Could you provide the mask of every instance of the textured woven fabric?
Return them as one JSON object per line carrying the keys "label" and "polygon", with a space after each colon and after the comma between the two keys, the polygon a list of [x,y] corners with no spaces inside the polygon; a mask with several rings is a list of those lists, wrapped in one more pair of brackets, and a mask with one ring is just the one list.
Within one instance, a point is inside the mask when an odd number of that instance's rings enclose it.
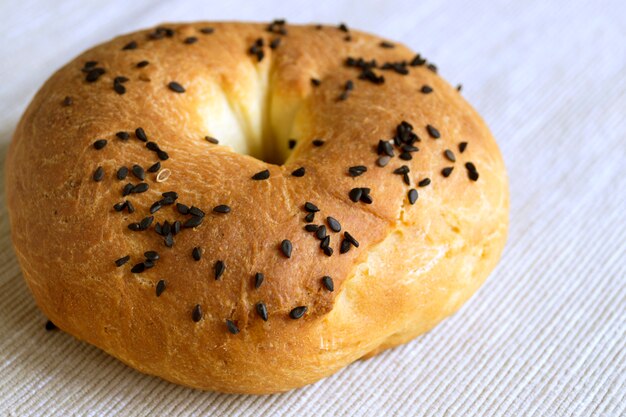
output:
{"label": "textured woven fabric", "polygon": [[499,141],[509,172],[511,188],[511,231],[503,259],[483,288],[460,312],[423,337],[366,361],[361,361],[316,384],[286,394],[255,397],[198,392],[137,373],[102,352],[63,333],[44,331],[45,318],[37,309],[22,278],[9,241],[9,229],[3,193],[0,199],[0,415],[185,415],[484,416],[625,416],[626,410],[626,2],[556,1],[463,2],[411,1],[316,1],[307,4],[281,1],[235,2],[61,1],[0,1],[0,158],[2,166],[12,131],[30,98],[50,73],[87,47],[124,32],[166,21],[208,19],[268,20],[279,16],[295,22],[346,22],[351,26],[400,40],[439,65],[441,74],[452,83],[464,83],[463,95],[481,112]]}

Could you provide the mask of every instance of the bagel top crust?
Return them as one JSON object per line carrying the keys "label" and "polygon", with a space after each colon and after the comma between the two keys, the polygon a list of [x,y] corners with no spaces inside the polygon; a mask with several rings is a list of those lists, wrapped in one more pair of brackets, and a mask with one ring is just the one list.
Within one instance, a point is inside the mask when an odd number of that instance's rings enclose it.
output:
{"label": "bagel top crust", "polygon": [[[455,310],[478,288],[497,262],[505,242],[508,219],[508,188],[505,170],[497,145],[480,117],[455,90],[437,75],[434,67],[401,45],[343,27],[207,22],[169,25],[121,36],[85,52],[55,73],[35,96],[16,129],[7,160],[7,194],[15,250],[27,282],[40,308],[59,328],[110,353],[136,369],[193,387],[230,392],[263,393],[282,391],[316,381],[359,358],[405,342],[426,331]],[[325,226],[332,255],[322,237],[309,224]],[[122,165],[131,170],[123,181],[116,178]],[[144,172],[159,161],[158,172]],[[132,208],[113,206],[130,200]],[[235,150],[279,163],[273,164]],[[311,223],[304,221],[317,208]]]}

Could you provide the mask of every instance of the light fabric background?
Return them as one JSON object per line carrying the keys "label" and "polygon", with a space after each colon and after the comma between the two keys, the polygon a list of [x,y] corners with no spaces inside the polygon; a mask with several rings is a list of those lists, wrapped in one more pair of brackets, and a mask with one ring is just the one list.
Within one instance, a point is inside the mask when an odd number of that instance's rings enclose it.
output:
{"label": "light fabric background", "polygon": [[44,332],[45,318],[37,309],[21,277],[10,243],[4,196],[0,202],[0,415],[189,415],[482,416],[624,416],[626,412],[626,5],[623,1],[424,1],[318,1],[307,3],[292,1],[185,1],[166,3],[144,0],[104,1],[0,0],[0,161],[4,161],[7,145],[19,117],[33,94],[54,70],[86,48],[121,33],[167,21],[207,19],[267,20],[285,16],[290,22],[346,22],[351,26],[400,40],[439,65],[441,74],[453,84],[463,82],[463,94],[482,113],[499,141],[510,174],[511,196],[511,235],[503,259],[484,287],[459,313],[419,339],[367,361],[359,362],[325,380],[287,394],[261,397],[226,395],[189,390],[136,372],[98,350],[60,332]]}

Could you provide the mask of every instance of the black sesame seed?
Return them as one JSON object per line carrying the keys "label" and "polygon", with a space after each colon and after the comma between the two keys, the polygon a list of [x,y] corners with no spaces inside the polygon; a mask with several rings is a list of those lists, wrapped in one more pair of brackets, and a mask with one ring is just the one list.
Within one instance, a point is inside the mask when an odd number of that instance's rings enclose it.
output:
{"label": "black sesame seed", "polygon": [[297,143],[296,139],[289,139],[288,143],[288,147],[290,150],[295,148],[295,147]]}
{"label": "black sesame seed", "polygon": [[324,145],[325,141],[321,139],[316,139],[312,141],[313,146],[318,147],[320,147]]}
{"label": "black sesame seed", "polygon": [[148,142],[147,141],[146,146],[145,144],[146,148],[152,151],[156,151],[155,152],[160,150],[158,145],[154,142],[150,142],[152,141]]}
{"label": "black sesame seed", "polygon": [[342,240],[340,247],[340,253],[342,254],[347,253],[350,249],[352,245],[351,244],[348,240],[344,239],[345,240]]}
{"label": "black sesame seed", "polygon": [[117,82],[114,82],[113,87],[114,91],[120,95],[121,95],[125,94],[126,90],[125,86]]}
{"label": "black sesame seed", "polygon": [[194,247],[192,251],[192,256],[195,261],[200,261],[202,254],[202,252],[200,248],[198,247]]}
{"label": "black sesame seed", "polygon": [[406,165],[402,165],[394,170],[393,173],[398,175],[402,175],[406,174],[410,172],[410,168]]}
{"label": "black sesame seed", "polygon": [[403,181],[406,185],[410,185],[410,179],[409,175],[405,173],[404,175],[403,173]]}
{"label": "black sesame seed", "polygon": [[459,92],[461,92],[463,87],[462,84],[458,84],[456,87],[456,90]]}
{"label": "black sesame seed", "polygon": [[176,203],[176,207],[178,212],[181,214],[185,215],[189,213],[189,208],[187,205],[180,203]]}
{"label": "black sesame seed", "polygon": [[331,230],[335,232],[340,232],[341,230],[341,225],[339,221],[338,221],[334,218],[329,216],[328,218],[327,216],[327,222]]}
{"label": "black sesame seed", "polygon": [[196,304],[192,312],[192,319],[194,322],[198,322],[202,319],[203,315],[202,309],[200,305],[198,304]]}
{"label": "black sesame seed", "polygon": [[324,286],[328,291],[333,292],[334,290],[334,283],[331,277],[329,276],[326,276],[322,277],[322,282]]}
{"label": "black sesame seed", "polygon": [[321,240],[327,237],[326,228],[324,225],[320,225],[317,229],[315,233],[316,233],[316,237]]}
{"label": "black sesame seed", "polygon": [[399,156],[400,159],[405,161],[412,160],[413,157],[412,156],[409,152],[402,152]]}
{"label": "black sesame seed", "polygon": [[433,91],[432,87],[431,87],[427,85],[423,85],[420,91],[424,94],[428,94],[432,92]]}
{"label": "black sesame seed", "polygon": [[150,210],[149,210],[151,214],[155,214],[154,213],[162,208],[162,204],[159,200],[151,205]]}
{"label": "black sesame seed", "polygon": [[408,198],[411,205],[412,205],[417,201],[418,197],[418,193],[416,189],[410,189],[408,193]]}
{"label": "black sesame seed", "polygon": [[157,161],[157,162],[149,167],[146,171],[150,173],[154,173],[159,171],[161,167],[161,163]]}
{"label": "black sesame seed", "polygon": [[305,169],[304,167],[300,167],[292,172],[292,176],[297,177],[303,177],[305,174]]}
{"label": "black sesame seed", "polygon": [[454,162],[456,161],[456,158],[454,154],[450,149],[446,149],[444,152],[444,155],[449,161]]}
{"label": "black sesame seed", "polygon": [[219,144],[219,140],[210,136],[205,136],[205,140],[209,142],[210,143],[215,144]]}
{"label": "black sesame seed", "polygon": [[270,177],[270,173],[269,170],[266,169],[255,174],[251,177],[254,180],[265,180],[269,178]]}
{"label": "black sesame seed", "polygon": [[175,235],[179,233],[181,229],[182,226],[180,221],[175,221],[172,226],[172,234]]}
{"label": "black sesame seed", "polygon": [[93,175],[93,180],[97,182],[100,182],[104,177],[105,173],[103,167],[99,166],[95,171]]}
{"label": "black sesame seed", "polygon": [[355,177],[357,177],[361,175],[367,171],[367,167],[362,165],[357,165],[359,166],[353,166],[348,168],[348,172],[350,176]]}
{"label": "black sesame seed", "polygon": [[145,172],[143,168],[141,166],[137,165],[133,165],[132,168],[132,172],[134,176],[143,181],[145,178]]}
{"label": "black sesame seed", "polygon": [[147,229],[152,223],[154,219],[154,217],[152,216],[148,216],[141,220],[139,224],[143,230]]}
{"label": "black sesame seed", "polygon": [[212,34],[214,32],[214,28],[210,27],[204,27],[198,30],[204,34]]}
{"label": "black sesame seed", "polygon": [[95,67],[98,63],[98,61],[86,61],[84,65],[84,69],[87,69]]}
{"label": "black sesame seed", "polygon": [[256,310],[258,315],[265,321],[269,320],[268,319],[268,312],[266,306],[263,302],[260,302],[256,304]]}
{"label": "black sesame seed", "polygon": [[137,42],[135,41],[131,41],[122,48],[122,50],[133,50],[137,48],[138,46]]}
{"label": "black sesame seed", "polygon": [[280,45],[281,39],[279,38],[275,38],[270,42],[269,46],[271,49],[275,49]]}
{"label": "black sesame seed", "polygon": [[214,264],[214,272],[215,280],[219,280],[223,274],[225,270],[225,265],[223,261],[219,260]]}
{"label": "black sesame seed", "polygon": [[129,132],[121,131],[116,133],[116,137],[122,140],[128,140],[130,136],[128,133]]}
{"label": "black sesame seed", "polygon": [[373,203],[373,199],[372,198],[369,194],[370,190],[369,188],[362,188],[362,192],[363,191],[361,196],[360,201],[366,204],[371,204]]}
{"label": "black sesame seed", "polygon": [[171,233],[165,236],[164,241],[165,246],[170,248],[174,245],[173,236]]}
{"label": "black sesame seed", "polygon": [[451,174],[454,168],[452,167],[444,167],[441,172],[442,176],[447,177],[449,177]]}
{"label": "black sesame seed", "polygon": [[127,204],[127,199],[126,201],[118,203],[116,203],[113,207],[116,212],[120,212],[125,209]]}
{"label": "black sesame seed", "polygon": [[345,239],[350,242],[353,246],[358,247],[359,247],[359,243],[350,233],[346,231],[344,234]]}
{"label": "black sesame seed", "polygon": [[219,205],[215,207],[214,206],[213,210],[215,213],[219,213],[223,214],[230,213],[231,209],[228,205]]}
{"label": "black sesame seed", "polygon": [[141,227],[140,223],[135,222],[133,223],[128,224],[127,228],[133,231],[141,231],[143,230]]}
{"label": "black sesame seed", "polygon": [[145,266],[143,262],[141,263],[136,264],[131,268],[131,272],[134,273],[140,273],[144,272],[145,268]]}
{"label": "black sesame seed", "polygon": [[478,172],[474,170],[469,170],[469,168],[467,172],[468,174],[468,178],[473,181],[477,181],[479,177],[479,173]]}
{"label": "black sesame seed", "polygon": [[415,152],[419,151],[419,148],[413,145],[412,145],[404,144],[401,149],[406,152]]}
{"label": "black sesame seed", "polygon": [[149,65],[149,61],[145,60],[142,60],[136,64],[136,67],[140,68],[147,67],[145,66]]}
{"label": "black sesame seed", "polygon": [[240,331],[240,330],[236,324],[232,321],[227,319],[226,322],[227,329],[231,334],[235,335],[239,333]]}
{"label": "black sesame seed", "polygon": [[126,82],[130,80],[127,77],[123,76],[116,76],[114,79],[114,83],[124,83]]}
{"label": "black sesame seed", "polygon": [[129,214],[130,213],[134,213],[135,209],[131,201],[127,200],[126,201],[126,206]]}
{"label": "black sesame seed", "polygon": [[330,246],[326,246],[328,247],[324,247],[323,250],[324,254],[328,256],[328,257],[332,256],[332,255],[334,251]]}
{"label": "black sesame seed", "polygon": [[391,159],[389,156],[385,155],[386,156],[382,156],[377,159],[377,165],[381,167],[385,167],[390,161]]}
{"label": "black sesame seed", "polygon": [[45,330],[48,331],[52,331],[57,329],[58,328],[52,321],[48,320],[47,321],[45,324]]}
{"label": "black sesame seed", "polygon": [[175,81],[173,81],[168,84],[169,89],[177,93],[183,93],[186,91],[184,87],[182,85]]}
{"label": "black sesame seed", "polygon": [[146,251],[145,253],[144,251],[144,256],[149,260],[154,261],[160,259],[158,252],[154,251]]}
{"label": "black sesame seed", "polygon": [[185,223],[183,225],[184,228],[192,228],[197,226],[201,224],[203,220],[203,218],[202,217],[194,216],[185,221]]}
{"label": "black sesame seed", "polygon": [[132,183],[127,183],[124,187],[122,193],[123,196],[127,196],[128,195],[132,192],[133,188],[134,187]]}
{"label": "black sesame seed", "polygon": [[339,29],[340,30],[347,33],[348,31],[349,33],[349,30],[346,24],[344,23],[340,23],[338,27]]}
{"label": "black sesame seed", "polygon": [[189,210],[189,214],[190,214],[197,217],[204,217],[205,215],[205,213],[200,209],[198,207],[192,206]]}
{"label": "black sesame seed", "polygon": [[326,236],[321,240],[320,247],[320,248],[324,250],[325,249],[329,247],[330,243],[330,236]]}
{"label": "black sesame seed", "polygon": [[312,224],[308,224],[303,228],[308,232],[316,232],[320,226]]}
{"label": "black sesame seed", "polygon": [[304,205],[304,210],[308,212],[318,212],[319,210],[319,208],[314,204],[310,202],[306,202]]}
{"label": "black sesame seed", "polygon": [[429,124],[426,127],[428,133],[433,139],[437,139],[441,137],[440,133],[436,128]]}
{"label": "black sesame seed", "polygon": [[426,60],[422,58],[420,54],[417,54],[411,61],[409,64],[411,66],[420,66],[425,64],[426,62]]}
{"label": "black sesame seed", "polygon": [[97,81],[100,77],[102,75],[106,72],[103,68],[98,67],[88,71],[85,79],[86,81],[91,83]]}
{"label": "black sesame seed", "polygon": [[472,171],[476,172],[477,171],[475,165],[471,162],[467,162],[465,165],[465,166],[468,171]]}
{"label": "black sesame seed", "polygon": [[186,38],[185,37],[184,42],[183,40],[184,44],[192,44],[196,42],[197,42],[198,38],[196,37],[191,36]]}
{"label": "black sesame seed", "polygon": [[418,182],[418,186],[420,187],[424,187],[430,185],[431,182],[430,178],[424,178]]}
{"label": "black sesame seed", "polygon": [[254,287],[257,289],[261,286],[264,280],[264,274],[260,273],[256,273],[254,277]]}
{"label": "black sesame seed", "polygon": [[306,306],[298,306],[290,311],[289,316],[293,319],[299,319],[304,316],[308,309]]}
{"label": "black sesame seed", "polygon": [[468,143],[466,142],[460,142],[458,146],[460,154],[461,153],[462,153],[466,150]]}
{"label": "black sesame seed", "polygon": [[281,242],[281,250],[284,255],[288,258],[290,258],[292,253],[292,249],[293,249],[291,241],[290,241],[286,239]]}
{"label": "black sesame seed", "polygon": [[174,191],[166,191],[168,192],[163,192],[162,195],[163,197],[170,198],[173,200],[177,200],[178,198],[178,194]]}
{"label": "black sesame seed", "polygon": [[159,159],[163,161],[169,159],[169,156],[165,151],[159,150],[156,152]]}
{"label": "black sesame seed", "polygon": [[132,187],[131,193],[142,193],[148,190],[149,186],[147,183],[140,183]]}
{"label": "black sesame seed", "polygon": [[390,157],[394,157],[394,151],[392,146],[390,142],[386,140],[379,140],[379,141],[377,149],[379,155],[386,155]]}
{"label": "black sesame seed", "polygon": [[135,130],[135,135],[137,138],[138,139],[144,142],[147,142],[148,139],[146,134],[143,128],[139,127],[136,129]]}
{"label": "black sesame seed", "polygon": [[378,45],[384,48],[390,49],[395,47],[395,45],[391,43],[386,41],[383,41]]}
{"label": "black sesame seed", "polygon": [[352,188],[354,189],[350,190],[349,195],[350,199],[354,202],[358,202],[361,199],[363,192],[361,188]]}
{"label": "black sesame seed", "polygon": [[311,81],[312,85],[317,87],[317,86],[321,85],[321,80],[320,80],[316,78],[311,78]]}
{"label": "black sesame seed", "polygon": [[156,289],[156,296],[159,297],[163,292],[166,288],[166,284],[165,280],[160,280],[157,282]]}
{"label": "black sesame seed", "polygon": [[315,213],[313,212],[309,213],[305,216],[305,222],[310,223],[314,220]]}
{"label": "black sesame seed", "polygon": [[116,266],[119,267],[120,267],[125,264],[130,260],[130,256],[128,255],[126,256],[125,256],[116,260],[115,263]]}
{"label": "black sesame seed", "polygon": [[66,96],[63,101],[62,104],[67,107],[67,106],[71,106],[73,102],[73,100],[70,96]]}
{"label": "black sesame seed", "polygon": [[97,150],[101,150],[102,149],[107,145],[108,141],[105,139],[98,139],[93,143],[93,147]]}
{"label": "black sesame seed", "polygon": [[427,63],[427,68],[431,71],[435,73],[437,73],[438,69],[436,65],[435,64],[429,63],[428,65]]}

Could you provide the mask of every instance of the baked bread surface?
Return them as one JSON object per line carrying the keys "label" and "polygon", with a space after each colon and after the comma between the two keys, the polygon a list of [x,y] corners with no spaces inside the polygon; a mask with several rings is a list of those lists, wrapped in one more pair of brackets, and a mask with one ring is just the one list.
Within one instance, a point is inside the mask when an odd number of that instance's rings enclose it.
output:
{"label": "baked bread surface", "polygon": [[[205,22],[170,25],[124,35],[87,51],[56,72],[37,93],[19,123],[8,154],[6,184],[14,247],[26,281],[40,309],[61,329],[100,348],[138,370],[199,389],[244,393],[273,393],[318,381],[356,360],[406,342],[427,331],[456,310],[477,290],[500,258],[508,226],[508,184],[502,157],[485,123],[458,92],[404,46],[365,33],[338,27]],[[195,216],[180,213],[175,203],[196,207],[206,213],[197,227],[182,227],[169,248],[154,228],[166,221],[184,223]],[[390,141],[403,121],[411,125],[418,151],[404,152],[392,143],[393,155],[387,162],[379,140]],[[346,63],[349,57],[376,61],[373,75],[385,77],[383,83],[361,78],[367,65]],[[325,225],[332,254],[320,248],[324,241],[303,228],[308,224]],[[132,166],[150,167],[160,161],[160,170],[146,173],[143,182],[133,174]],[[121,196],[125,184],[148,183],[148,191]],[[151,215],[150,207],[171,190],[178,196]],[[156,251],[159,257],[140,273],[130,271],[146,261],[144,251]],[[167,155],[150,150],[134,131],[138,128]],[[153,222],[143,231],[130,230],[128,225],[153,215]],[[350,200],[354,188],[369,188],[371,200]],[[115,211],[114,204],[130,200],[135,210]],[[307,201],[320,209],[307,224]],[[124,180],[117,180],[117,170],[124,165],[131,171]],[[340,222],[341,232],[330,230],[328,215]],[[349,167],[365,166],[367,171],[352,177]],[[85,80],[95,67],[105,71],[93,80]],[[270,178],[255,180],[252,176],[267,169]],[[229,213],[212,211],[221,204],[230,207]],[[93,146],[99,138],[108,141],[100,150]],[[129,255],[129,261],[118,267],[114,261]],[[263,283],[255,285],[256,273],[263,273]],[[283,240],[291,241],[291,255],[284,247]],[[304,176],[291,174],[303,166]],[[359,244],[351,245],[346,230]],[[128,139],[120,138],[118,132],[128,132]],[[194,247],[202,256],[194,260]]]}

